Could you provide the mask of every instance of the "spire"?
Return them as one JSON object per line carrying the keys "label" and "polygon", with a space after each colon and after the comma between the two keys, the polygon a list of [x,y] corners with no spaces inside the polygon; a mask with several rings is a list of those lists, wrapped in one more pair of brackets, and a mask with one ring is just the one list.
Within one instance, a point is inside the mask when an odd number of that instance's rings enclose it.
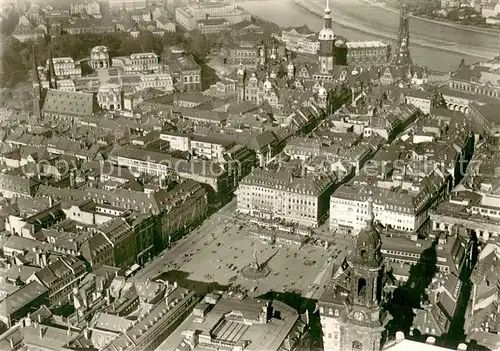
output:
{"label": "spire", "polygon": [[42,88],[38,71],[38,66],[36,62],[36,58],[35,49],[33,45],[32,50],[32,80],[33,96],[32,103],[34,115],[37,120],[40,120],[42,116],[41,112],[42,100]]}
{"label": "spire", "polygon": [[49,63],[49,87],[52,89],[57,89],[57,81],[54,66],[52,55],[50,47],[49,47],[48,51]]}
{"label": "spire", "polygon": [[368,229],[372,229],[374,220],[373,207],[372,190],[371,192],[370,190],[369,195],[367,202],[368,202],[367,207],[367,215],[365,228]]}
{"label": "spire", "polygon": [[38,67],[36,61],[35,47],[33,45],[32,48],[32,82],[40,84],[40,80],[38,72]]}
{"label": "spire", "polygon": [[394,60],[394,64],[399,65],[403,65],[412,64],[412,62],[409,50],[410,40],[410,34],[408,14],[408,7],[406,2],[403,2],[400,12],[400,18],[399,29],[397,39],[397,47],[395,53]]}
{"label": "spire", "polygon": [[326,29],[332,29],[332,22],[331,11],[329,5],[329,0],[327,0],[325,11],[325,14],[323,18],[323,28]]}

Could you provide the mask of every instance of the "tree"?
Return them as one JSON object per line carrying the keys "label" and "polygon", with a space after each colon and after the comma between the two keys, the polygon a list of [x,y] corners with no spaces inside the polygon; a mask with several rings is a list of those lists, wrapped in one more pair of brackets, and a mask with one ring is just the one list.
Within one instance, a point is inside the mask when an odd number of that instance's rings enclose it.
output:
{"label": "tree", "polygon": [[165,32],[163,36],[163,44],[166,46],[173,46],[182,45],[186,43],[184,36],[180,33],[176,32]]}
{"label": "tree", "polygon": [[19,22],[19,14],[16,9],[11,8],[10,11],[5,10],[6,15],[3,19],[1,23],[1,34],[7,35],[11,35],[13,33]]}

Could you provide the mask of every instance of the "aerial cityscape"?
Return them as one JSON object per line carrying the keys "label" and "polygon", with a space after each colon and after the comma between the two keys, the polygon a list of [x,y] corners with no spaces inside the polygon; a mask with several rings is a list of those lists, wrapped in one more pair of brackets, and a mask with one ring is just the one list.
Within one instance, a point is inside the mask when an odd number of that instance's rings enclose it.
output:
{"label": "aerial cityscape", "polygon": [[0,4],[0,351],[211,351],[414,351],[500,351],[500,0],[6,0]]}

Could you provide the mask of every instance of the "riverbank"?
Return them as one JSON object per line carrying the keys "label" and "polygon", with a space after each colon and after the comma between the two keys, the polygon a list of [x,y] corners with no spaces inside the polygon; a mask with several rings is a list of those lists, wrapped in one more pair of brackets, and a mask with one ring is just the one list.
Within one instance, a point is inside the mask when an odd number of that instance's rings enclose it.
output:
{"label": "riverbank", "polygon": [[[445,21],[441,21],[424,17],[412,15],[410,13],[410,18],[413,18],[430,23],[446,26],[452,28],[457,28],[467,30],[476,33],[489,35],[500,36],[500,30],[493,28],[484,28],[454,23]],[[364,2],[372,6],[376,6],[377,7],[393,13],[399,14],[400,12],[398,9],[388,6],[384,3],[382,3],[370,0],[364,0]]]}
{"label": "riverbank", "polygon": [[[490,59],[494,57],[496,53],[476,50],[472,50],[470,51],[458,48],[456,44],[437,38],[419,38],[415,36],[412,36],[412,45],[418,46],[438,51],[477,57],[485,59]],[[366,25],[360,25],[358,21],[344,14],[337,8],[335,8],[335,16],[332,16],[335,24],[366,34],[372,35],[381,39],[392,41],[395,39],[396,33],[388,32],[383,32],[381,29],[370,27]],[[293,4],[302,10],[317,17],[323,17],[325,11],[319,3],[312,2],[305,0],[293,0]]]}

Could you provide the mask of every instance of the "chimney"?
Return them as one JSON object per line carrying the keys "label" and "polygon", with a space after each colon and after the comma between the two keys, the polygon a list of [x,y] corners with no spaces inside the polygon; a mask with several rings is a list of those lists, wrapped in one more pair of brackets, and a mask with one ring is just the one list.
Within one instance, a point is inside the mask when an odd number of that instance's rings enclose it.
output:
{"label": "chimney", "polygon": [[14,339],[12,338],[9,339],[10,344],[10,348],[13,349],[14,349]]}
{"label": "chimney", "polygon": [[39,337],[41,340],[43,337],[43,333],[42,326],[40,325],[38,325]]}
{"label": "chimney", "polygon": [[52,196],[49,196],[49,208],[52,208],[53,206],[53,200]]}
{"label": "chimney", "polygon": [[39,314],[37,315],[38,319],[38,323],[41,323],[42,322],[41,318],[41,314]]}
{"label": "chimney", "polygon": [[405,337],[404,332],[400,331],[396,332],[396,341],[401,341],[405,339]]}
{"label": "chimney", "polygon": [[84,335],[85,339],[89,340],[90,339],[89,330],[87,327],[84,331]]}
{"label": "chimney", "polygon": [[42,263],[41,261],[42,267],[42,268],[47,266],[47,253],[42,253],[41,255]]}
{"label": "chimney", "polygon": [[466,351],[468,347],[467,346],[465,343],[460,343],[457,348],[458,351]]}
{"label": "chimney", "polygon": [[110,294],[110,290],[108,287],[106,290],[106,298],[108,305],[110,302],[110,298],[111,298]]}
{"label": "chimney", "polygon": [[174,283],[174,289],[178,287],[178,285],[176,281]]}

